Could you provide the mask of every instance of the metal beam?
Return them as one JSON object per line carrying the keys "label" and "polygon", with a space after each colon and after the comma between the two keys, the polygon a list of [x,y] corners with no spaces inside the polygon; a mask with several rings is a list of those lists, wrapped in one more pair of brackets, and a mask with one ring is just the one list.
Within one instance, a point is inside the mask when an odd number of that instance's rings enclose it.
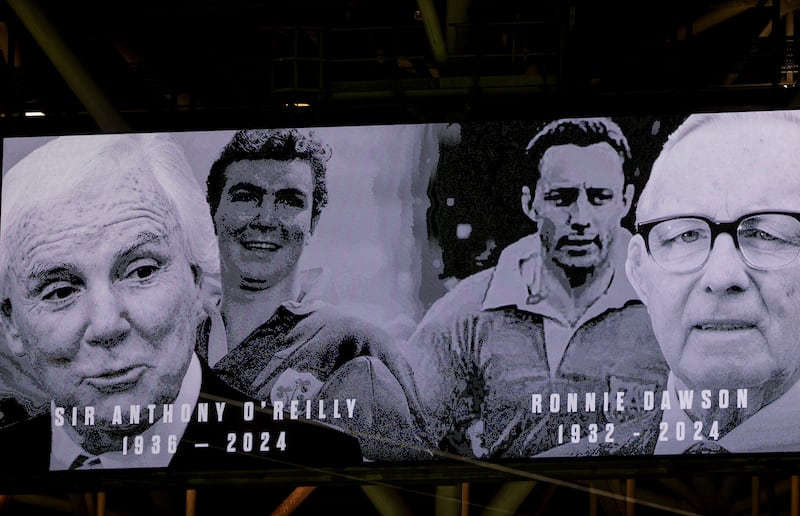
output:
{"label": "metal beam", "polygon": [[[708,30],[733,17],[754,7],[754,5],[735,5],[718,9],[703,15],[694,20],[691,25],[691,34],[696,35]],[[677,31],[677,35],[676,40],[681,41],[686,40],[690,31],[689,26],[682,26]]]}
{"label": "metal beam", "polygon": [[8,5],[12,8],[22,23],[50,60],[102,131],[107,132],[121,132],[131,129],[120,114],[113,106],[110,100],[90,75],[78,58],[69,48],[65,41],[46,17],[35,0],[7,0]]}
{"label": "metal beam", "polygon": [[316,486],[298,486],[288,496],[271,514],[271,516],[287,516],[291,514],[316,490]]}
{"label": "metal beam", "polygon": [[533,489],[537,483],[536,481],[514,481],[503,484],[483,512],[483,516],[501,516],[516,513],[521,505]]}
{"label": "metal beam", "polygon": [[412,513],[399,493],[394,489],[388,487],[376,485],[362,485],[361,488],[377,510],[381,516],[411,516]]}
{"label": "metal beam", "polygon": [[469,21],[468,11],[469,5],[469,0],[447,0],[446,7],[446,15],[447,25],[446,29],[447,35],[447,49],[450,55],[463,53],[466,39],[466,31],[471,30],[467,27],[460,27],[458,26]]}
{"label": "metal beam", "polygon": [[435,61],[440,64],[447,62],[447,52],[441,27],[433,0],[416,0],[422,15],[422,19]]}
{"label": "metal beam", "polygon": [[441,485],[436,487],[435,516],[460,516],[461,494],[461,484],[457,485]]}

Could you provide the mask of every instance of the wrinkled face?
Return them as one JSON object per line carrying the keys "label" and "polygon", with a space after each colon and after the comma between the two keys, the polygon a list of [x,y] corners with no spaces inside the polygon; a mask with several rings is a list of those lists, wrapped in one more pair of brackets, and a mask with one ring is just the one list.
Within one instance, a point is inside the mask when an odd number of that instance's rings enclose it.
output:
{"label": "wrinkled face", "polygon": [[608,143],[598,143],[584,147],[573,145],[560,145],[549,148],[544,154],[540,163],[540,178],[537,182],[533,204],[543,243],[550,259],[558,265],[567,268],[592,269],[607,260],[610,245],[622,219],[628,211],[629,193],[625,191],[622,159]]}
{"label": "wrinkled face", "polygon": [[312,169],[308,162],[299,160],[286,161],[272,160],[244,160],[232,163],[225,172],[226,181],[214,219],[219,241],[223,276],[223,284],[238,285],[247,290],[260,290],[269,288],[291,275],[295,271],[303,249],[311,234],[313,183]]}
{"label": "wrinkled face", "polygon": [[58,407],[95,407],[98,428],[129,434],[125,425],[109,425],[115,404],[126,412],[131,403],[141,405],[170,403],[176,398],[192,354],[200,311],[200,283],[188,261],[175,216],[152,178],[140,172],[110,172],[101,169],[60,200],[30,211],[25,224],[13,235],[8,299],[3,300],[3,320],[13,352],[29,355],[36,371]]}
{"label": "wrinkled face", "polygon": [[[773,400],[795,382],[800,366],[800,263],[795,261],[784,267],[770,270],[757,270],[744,264],[729,234],[721,234],[716,239],[706,263],[697,271],[686,273],[669,272],[654,262],[645,250],[642,238],[638,235],[630,242],[627,271],[633,285],[647,305],[658,341],[673,372],[692,388],[763,388]],[[800,140],[800,126],[780,120],[735,122],[724,120],[697,128],[658,161],[637,217],[639,222],[682,214],[699,214],[722,222],[735,220],[745,214],[769,210],[800,212],[800,176],[796,163],[796,153]],[[759,238],[771,240],[773,236],[758,234]]]}

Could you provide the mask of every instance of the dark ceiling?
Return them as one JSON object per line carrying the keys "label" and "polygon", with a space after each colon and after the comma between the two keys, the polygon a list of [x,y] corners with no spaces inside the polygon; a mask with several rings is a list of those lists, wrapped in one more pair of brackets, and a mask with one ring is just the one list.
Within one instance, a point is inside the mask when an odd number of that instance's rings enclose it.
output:
{"label": "dark ceiling", "polygon": [[[647,2],[643,1],[395,0],[345,0],[277,2],[230,0],[108,2],[99,0],[49,1],[7,0],[0,9],[0,45],[4,57],[0,83],[0,109],[10,133],[79,129],[96,130],[209,128],[251,125],[302,125],[494,119],[602,111],[606,114],[792,106],[795,101],[796,52],[793,34],[798,0],[769,2],[752,0]],[[24,112],[44,111],[46,121],[25,120]]]}

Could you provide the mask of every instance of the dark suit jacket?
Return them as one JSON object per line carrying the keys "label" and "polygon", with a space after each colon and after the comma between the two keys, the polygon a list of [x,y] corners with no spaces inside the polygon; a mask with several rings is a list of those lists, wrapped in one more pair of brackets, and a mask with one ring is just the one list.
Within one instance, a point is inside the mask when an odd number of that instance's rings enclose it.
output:
{"label": "dark suit jacket", "polygon": [[[197,422],[197,407],[169,465],[169,470],[192,471],[244,470],[264,470],[294,466],[340,466],[361,464],[362,456],[357,439],[329,426],[302,420],[274,420],[271,409],[261,410],[257,400],[252,421],[244,421],[243,406],[247,398],[218,379],[202,360],[202,383],[198,403],[209,403],[208,422]],[[0,454],[4,467],[0,476],[13,476],[26,473],[40,473],[49,470],[51,439],[51,416],[48,412],[10,426],[0,429]],[[214,402],[226,402],[223,421],[218,423]],[[245,453],[246,432],[252,435],[252,450]],[[285,449],[280,449],[277,440],[284,431]],[[196,443],[208,444],[208,447],[195,447]],[[265,442],[265,432],[269,432],[269,440]]]}

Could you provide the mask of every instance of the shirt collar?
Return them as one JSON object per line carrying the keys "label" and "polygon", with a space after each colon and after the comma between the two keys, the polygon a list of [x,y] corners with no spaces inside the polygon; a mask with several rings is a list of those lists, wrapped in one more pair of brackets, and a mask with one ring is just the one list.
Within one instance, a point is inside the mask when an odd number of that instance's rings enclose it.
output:
{"label": "shirt collar", "polygon": [[[298,299],[286,301],[279,305],[293,314],[302,316],[315,312],[326,304],[337,304],[339,299],[337,290],[328,269],[324,267],[319,267],[301,271],[299,280],[301,289]],[[205,356],[209,365],[213,368],[228,352],[227,336],[225,332],[224,323],[217,305],[208,305],[206,310],[209,317],[207,337],[207,351],[201,351],[201,355]]]}
{"label": "shirt collar", "polygon": [[281,305],[291,312],[297,315],[305,315],[315,311],[325,304],[336,304],[339,300],[338,293],[328,268],[322,267],[305,270],[300,272],[300,282],[301,292],[298,300],[288,300]]}
{"label": "shirt collar", "polygon": [[[732,453],[759,453],[796,452],[800,451],[800,427],[797,423],[800,418],[800,407],[797,402],[800,396],[800,382],[796,382],[789,390],[777,399],[762,408],[739,425],[715,442]],[[676,423],[683,420],[687,430],[687,440],[683,442],[669,441],[659,441],[655,450],[655,454],[681,454],[696,441],[690,440],[693,421],[679,406],[663,412],[662,421],[667,423],[671,436],[675,435],[673,430]],[[679,380],[670,372],[667,387],[670,393],[675,393]],[[678,398],[672,395],[673,406]]]}
{"label": "shirt collar", "polygon": [[[482,309],[486,310],[506,306],[514,306],[521,310],[556,319],[561,319],[560,314],[547,303],[546,293],[542,285],[542,275],[545,270],[542,266],[543,252],[540,235],[536,233],[521,239],[505,248],[499,258],[482,304]],[[627,246],[631,236],[630,232],[620,226],[615,236],[608,257],[615,269],[610,285],[600,298],[590,307],[580,320],[586,320],[612,308],[619,308],[638,297],[621,269],[627,256]]]}
{"label": "shirt collar", "polygon": [[[172,422],[166,423],[161,418],[141,434],[144,442],[144,453],[136,455],[133,449],[133,443],[129,442],[128,453],[124,456],[121,450],[105,452],[97,456],[88,453],[68,434],[64,427],[55,426],[51,420],[52,438],[50,461],[50,470],[67,470],[79,455],[86,455],[90,458],[99,457],[103,469],[167,467],[173,455],[168,452],[168,440],[175,436],[176,443],[180,441],[189,423],[181,421],[181,406],[190,404],[193,415],[201,387],[201,367],[197,356],[193,353],[191,360],[177,397],[173,403],[174,408]],[[149,453],[152,449],[153,437],[160,436],[159,454]],[[51,400],[51,419],[54,414],[55,403]],[[127,407],[121,407],[124,420]]]}

